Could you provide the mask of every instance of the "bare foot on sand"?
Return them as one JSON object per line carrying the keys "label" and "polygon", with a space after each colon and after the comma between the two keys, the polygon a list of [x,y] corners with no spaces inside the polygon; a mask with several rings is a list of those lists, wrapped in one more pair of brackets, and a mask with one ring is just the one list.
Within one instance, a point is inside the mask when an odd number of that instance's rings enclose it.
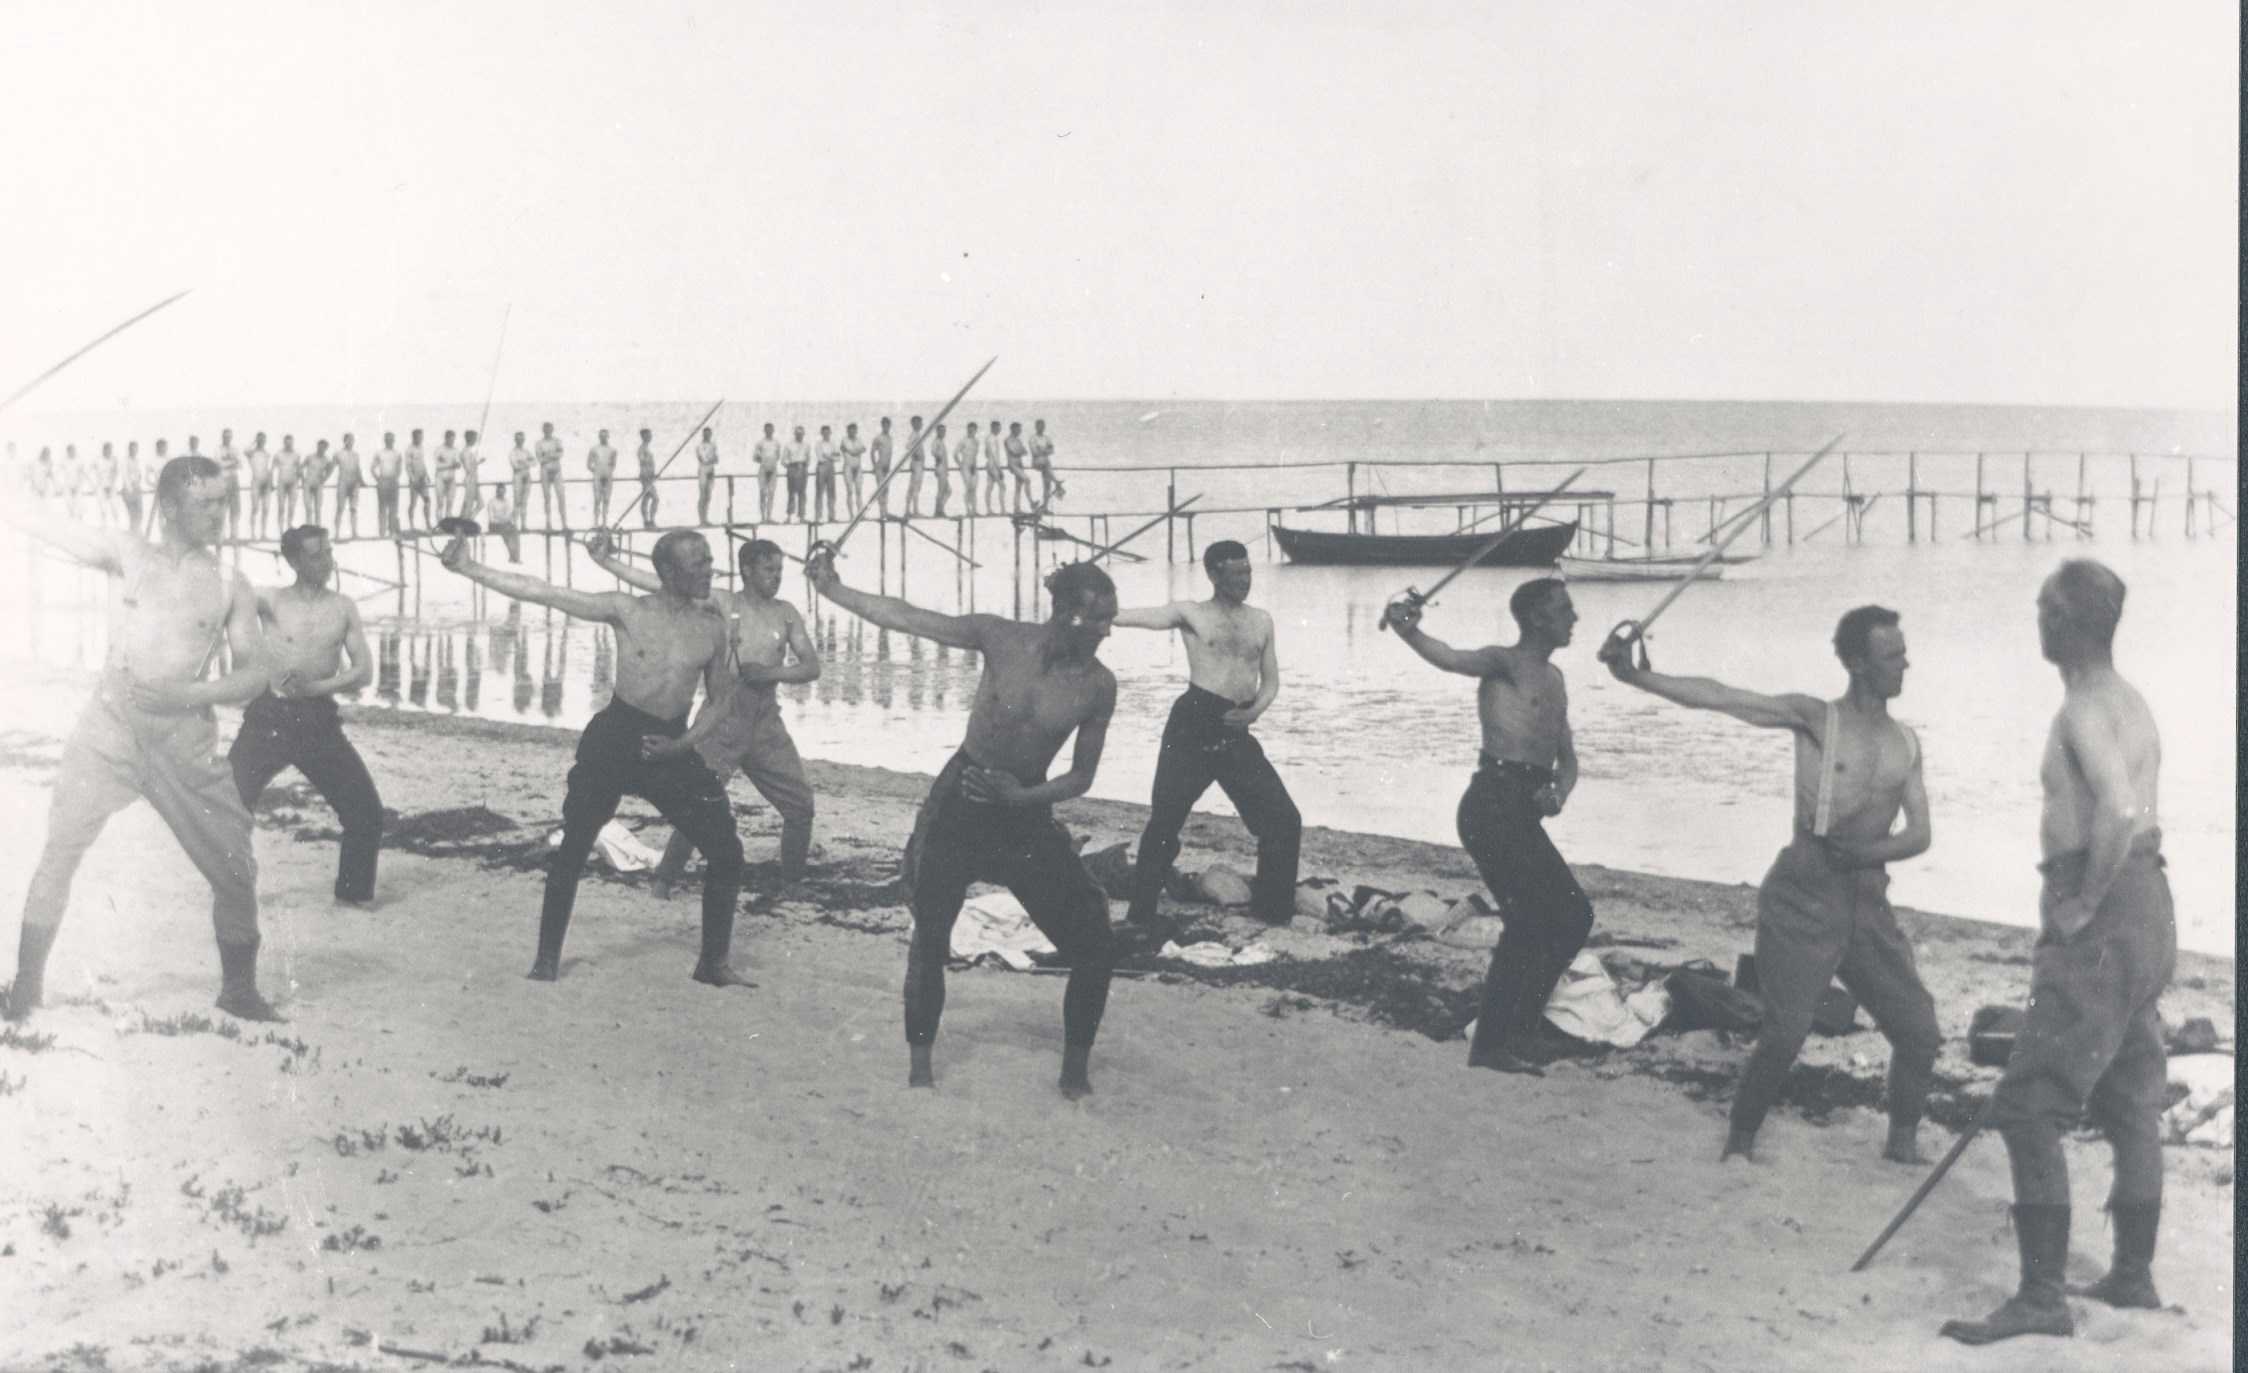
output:
{"label": "bare foot on sand", "polygon": [[910,1064],[908,1088],[934,1088],[935,1082],[931,1057],[931,1045],[909,1045]]}
{"label": "bare foot on sand", "polygon": [[756,985],[728,963],[710,964],[698,963],[692,975],[694,981],[715,987],[737,987],[752,988]]}

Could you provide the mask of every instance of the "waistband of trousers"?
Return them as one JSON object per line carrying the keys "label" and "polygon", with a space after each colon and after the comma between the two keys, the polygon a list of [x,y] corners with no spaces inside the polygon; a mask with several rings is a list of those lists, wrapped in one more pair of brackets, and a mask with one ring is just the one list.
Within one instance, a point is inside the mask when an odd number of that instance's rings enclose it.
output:
{"label": "waistband of trousers", "polygon": [[1542,785],[1554,780],[1555,772],[1551,766],[1530,764],[1516,760],[1500,759],[1484,751],[1479,756],[1478,773],[1506,780],[1521,780]]}
{"label": "waistband of trousers", "polygon": [[670,719],[659,717],[631,705],[618,698],[613,698],[594,718],[599,721],[675,736],[685,732],[687,725],[686,714]]}

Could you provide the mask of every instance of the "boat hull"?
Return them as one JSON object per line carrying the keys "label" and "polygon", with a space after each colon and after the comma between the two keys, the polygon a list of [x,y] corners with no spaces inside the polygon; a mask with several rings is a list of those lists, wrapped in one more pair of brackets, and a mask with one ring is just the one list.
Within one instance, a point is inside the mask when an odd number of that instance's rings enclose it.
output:
{"label": "boat hull", "polygon": [[[1339,533],[1292,528],[1275,524],[1270,529],[1289,562],[1311,565],[1338,565],[1454,567],[1465,561],[1491,540],[1490,533],[1430,535]],[[1575,522],[1538,526],[1513,531],[1483,563],[1487,566],[1550,566],[1572,542],[1578,529]]]}

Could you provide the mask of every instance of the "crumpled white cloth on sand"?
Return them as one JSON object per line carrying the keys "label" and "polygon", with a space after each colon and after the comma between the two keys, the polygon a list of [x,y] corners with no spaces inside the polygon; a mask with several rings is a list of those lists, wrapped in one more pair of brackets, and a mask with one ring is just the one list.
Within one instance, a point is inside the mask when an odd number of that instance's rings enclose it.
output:
{"label": "crumpled white cloth on sand", "polygon": [[[650,870],[657,866],[661,857],[660,852],[640,842],[634,834],[619,821],[610,820],[598,834],[592,852],[614,871],[621,873]],[[547,845],[551,848],[559,847],[563,832],[557,828],[548,836]]]}

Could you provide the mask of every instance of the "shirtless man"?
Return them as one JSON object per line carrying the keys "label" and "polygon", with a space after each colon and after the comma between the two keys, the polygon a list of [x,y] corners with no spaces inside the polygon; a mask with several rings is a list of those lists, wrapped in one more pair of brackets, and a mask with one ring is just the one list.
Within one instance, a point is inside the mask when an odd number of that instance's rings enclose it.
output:
{"label": "shirtless man", "polygon": [[905,453],[900,458],[907,466],[907,489],[904,512],[907,517],[919,515],[919,497],[923,480],[926,457],[927,436],[923,433],[923,418],[917,415],[910,418],[910,432],[907,436]]}
{"label": "shirtless man", "polygon": [[1021,434],[1021,422],[1011,422],[1004,446],[1008,469],[1013,481],[1015,511],[1020,513],[1033,508],[1028,479],[1024,464],[1028,449]]}
{"label": "shirtless man", "polygon": [[605,529],[610,524],[609,511],[617,455],[609,440],[609,431],[603,429],[598,432],[597,442],[589,451],[587,457],[587,469],[593,481],[594,525]]}
{"label": "shirtless man", "polygon": [[240,537],[239,527],[242,513],[242,490],[244,477],[240,455],[234,445],[231,428],[224,428],[222,432],[216,459],[220,464],[229,493],[225,537],[230,540]]}
{"label": "shirtless man", "polygon": [[1113,622],[1119,627],[1178,631],[1189,655],[1190,685],[1174,704],[1162,739],[1147,823],[1138,853],[1129,918],[1135,925],[1158,927],[1158,897],[1179,851],[1179,834],[1192,808],[1214,781],[1225,793],[1258,843],[1258,866],[1252,889],[1251,914],[1271,923],[1288,923],[1293,917],[1301,833],[1300,814],[1249,727],[1269,708],[1281,687],[1276,637],[1271,615],[1245,603],[1254,579],[1245,546],[1225,539],[1208,545],[1202,559],[1214,593],[1208,600],[1121,611]]}
{"label": "shirtless man", "polygon": [[965,513],[972,518],[977,512],[977,489],[979,481],[978,465],[981,451],[975,422],[969,421],[964,436],[954,453],[960,469],[962,500]]}
{"label": "shirtless man", "polygon": [[783,457],[786,476],[786,499],[784,519],[800,519],[809,521],[810,515],[807,500],[807,476],[811,458],[811,448],[807,440],[804,426],[798,425],[793,427],[793,440],[784,448]]}
{"label": "shirtless man", "polygon": [[[805,571],[820,595],[878,626],[980,653],[983,667],[964,742],[936,780],[922,806],[902,865],[914,916],[904,991],[905,1028],[910,1057],[909,1086],[933,1087],[932,1049],[942,1011],[951,933],[970,881],[1006,885],[1071,966],[1063,1001],[1064,1046],[1060,1088],[1071,1099],[1090,1093],[1089,1056],[1106,1003],[1112,968],[1107,899],[1085,870],[1066,831],[1051,816],[1052,803],[1084,795],[1094,780],[1116,698],[1115,678],[1096,656],[1117,612],[1113,585],[1097,565],[1064,565],[1049,578],[1054,614],[1042,625],[978,614],[948,616],[842,585],[827,554],[815,553]],[[1076,734],[1071,768],[1048,780],[1047,767],[1071,733]]]}
{"label": "shirtless man", "polygon": [[855,518],[863,505],[864,461],[868,446],[859,436],[857,422],[846,423],[845,435],[839,446],[842,456],[845,481],[848,490],[849,514]]}
{"label": "shirtless man", "polygon": [[654,529],[659,500],[656,482],[658,470],[657,461],[652,451],[652,430],[644,428],[639,431],[639,443],[635,453],[639,488],[638,505],[645,529]]}
{"label": "shirtless man", "polygon": [[[125,456],[119,471],[119,493],[125,509],[127,531],[137,537],[141,536],[143,530],[144,510],[143,492],[145,477],[139,455],[138,440],[128,441]],[[233,532],[231,515],[228,533]],[[229,487],[235,497],[239,494]]]}
{"label": "shirtless man", "polygon": [[1991,1101],[1987,1121],[2006,1141],[2014,1185],[2013,1215],[2021,1268],[2019,1291],[1981,1321],[1949,1321],[1941,1333],[1974,1345],[2025,1334],[2071,1335],[2074,1321],[2062,1294],[2071,1225],[2071,1193],[2062,1136],[2088,1113],[2113,1150],[2113,1260],[2102,1280],[2066,1291],[2121,1308],[2161,1309],[2151,1275],[2162,1197],[2161,1115],[2167,1103],[2166,1054],[2156,1003],[2174,972],[2176,941],[2173,905],[2160,851],[2158,791],[2162,744],[2147,702],[2113,665],[2112,642],[2126,595],[2122,580],[2096,560],[2069,560],[2044,582],[2037,598],[2041,653],[2059,669],[2065,692],[2041,758],[2041,933],[2034,952],[2026,1022]]}
{"label": "shirtless man", "polygon": [[1064,487],[1056,475],[1053,464],[1054,443],[1047,433],[1045,420],[1041,418],[1034,421],[1034,431],[1029,441],[1031,463],[1042,479],[1041,508],[1050,508],[1053,502],[1064,493]]}
{"label": "shirtless man", "polygon": [[454,515],[454,499],[461,469],[460,451],[455,441],[457,431],[447,430],[433,460],[436,488],[436,518],[442,519]]}
{"label": "shirtless man", "polygon": [[1831,703],[1806,694],[1763,695],[1702,678],[1668,676],[1648,670],[1643,644],[1636,665],[1629,659],[1629,635],[1610,636],[1599,656],[1618,680],[1687,707],[1717,711],[1754,726],[1788,730],[1794,737],[1794,835],[1759,886],[1755,959],[1764,1014],[1756,1046],[1742,1073],[1721,1158],[1752,1157],[1757,1133],[1806,1037],[1820,997],[1835,976],[1865,1006],[1893,1047],[1887,1087],[1889,1130],[1882,1156],[1899,1163],[1918,1164],[1917,1129],[1942,1040],[1931,997],[1917,974],[1914,954],[1887,900],[1887,864],[1915,857],[1929,848],[1931,828],[1917,736],[1889,715],[1888,703],[1901,692],[1908,660],[1896,612],[1870,605],[1851,609],[1838,622],[1833,646],[1850,679],[1846,693]]}
{"label": "shirtless man", "polygon": [[[245,458],[251,477],[251,516],[253,537],[263,537],[271,512],[273,493],[273,459],[266,447],[266,434],[257,432]],[[158,443],[156,464],[160,472],[163,464],[162,441]]]}
{"label": "shirtless man", "polygon": [[328,441],[324,438],[316,441],[315,451],[306,459],[302,472],[307,523],[317,524],[322,517],[322,504],[327,483],[338,467],[338,460],[330,451]]}
{"label": "shirtless man", "polygon": [[[45,970],[78,865],[112,814],[141,797],[163,818],[213,890],[212,914],[223,972],[218,1007],[245,1020],[279,1020],[257,988],[258,914],[250,819],[215,748],[214,705],[244,703],[264,687],[267,676],[255,598],[239,574],[225,570],[211,548],[223,532],[226,492],[220,467],[207,459],[180,458],[168,462],[159,474],[155,499],[163,534],[158,542],[58,521],[52,514],[7,509],[10,523],[84,564],[107,573],[118,583],[103,674],[63,752],[50,804],[47,837],[26,895],[16,974],[6,1016],[19,1022],[41,1003]],[[232,650],[232,669],[214,681],[204,677],[222,642]]]}
{"label": "shirtless man", "polygon": [[718,471],[720,456],[711,428],[704,427],[696,450],[697,472],[697,524],[706,526],[710,524],[709,507]]}
{"label": "shirtless man", "polygon": [[481,465],[483,458],[478,430],[464,431],[460,460],[461,516],[475,516],[482,507]]}
{"label": "shirtless man", "polygon": [[759,490],[759,522],[771,522],[775,490],[780,471],[782,446],[775,437],[773,423],[763,425],[763,436],[754,447],[753,456],[756,467]]}
{"label": "shirtless man", "polygon": [[278,493],[278,524],[284,529],[294,524],[298,503],[303,487],[303,457],[293,446],[293,435],[284,434],[279,451],[274,459],[274,480]]}
{"label": "shirtless man", "polygon": [[81,498],[88,484],[86,471],[74,444],[66,443],[58,474],[58,481],[66,517],[74,521],[81,517]]}
{"label": "shirtless man", "polygon": [[511,483],[494,482],[490,500],[483,508],[485,523],[491,532],[500,536],[507,550],[510,564],[521,564],[521,542],[517,511],[511,498]]}
{"label": "shirtless man", "polygon": [[1594,918],[1590,903],[1543,828],[1543,819],[1560,813],[1577,781],[1577,761],[1568,719],[1566,679],[1550,660],[1554,651],[1569,644],[1577,616],[1564,582],[1540,577],[1515,588],[1509,609],[1518,626],[1517,643],[1459,650],[1420,631],[1422,605],[1410,599],[1393,602],[1383,618],[1421,658],[1442,670],[1476,678],[1482,745],[1479,766],[1459,804],[1456,823],[1461,841],[1497,905],[1505,928],[1489,962],[1468,1060],[1470,1066],[1536,1076],[1557,1047],[1543,1036],[1544,1008],[1554,988],[1588,938]]}
{"label": "shirtless man", "polygon": [[394,432],[386,431],[383,436],[383,445],[369,463],[376,492],[379,536],[395,538],[400,534],[399,509],[399,488],[404,459],[396,447]]}
{"label": "shirtless man", "polygon": [[[563,805],[563,835],[547,873],[536,957],[529,978],[555,982],[582,869],[599,832],[628,793],[644,797],[705,856],[701,951],[692,977],[714,987],[751,985],[730,964],[731,939],[742,873],[742,853],[723,783],[694,752],[727,718],[734,680],[726,621],[710,608],[711,556],[707,540],[692,531],[672,530],[656,542],[653,559],[663,589],[650,596],[578,591],[522,574],[484,567],[470,559],[466,539],[456,537],[444,551],[445,566],[498,593],[612,627],[617,640],[613,697],[582,732]],[[689,727],[686,719],[699,679],[714,704]]]}
{"label": "shirtless man", "polygon": [[949,450],[945,438],[946,426],[939,423],[927,437],[927,464],[934,478],[935,493],[933,514],[940,519],[945,515],[949,496],[951,479]]}
{"label": "shirtless man", "polygon": [[358,906],[372,905],[384,814],[379,794],[360,756],[340,729],[335,693],[361,689],[373,680],[375,669],[355,601],[330,588],[336,565],[327,530],[307,525],[283,532],[279,551],[297,576],[293,585],[254,592],[267,650],[268,686],[248,704],[228,757],[241,805],[253,811],[263,790],[284,768],[295,767],[335,812],[342,831],[334,898]]}
{"label": "shirtless man", "polygon": [[872,441],[869,452],[871,469],[880,519],[889,516],[889,475],[893,462],[892,420],[884,416],[879,422],[878,432]]}
{"label": "shirtless man", "polygon": [[122,522],[122,508],[119,490],[120,468],[113,441],[103,441],[98,459],[96,483],[98,493],[97,522],[105,527]]}
{"label": "shirtless man", "polygon": [[[737,682],[729,717],[698,749],[703,761],[723,780],[738,767],[781,818],[780,889],[759,894],[758,906],[775,905],[803,876],[809,856],[815,800],[795,745],[780,715],[776,684],[817,680],[821,671],[820,659],[797,608],[778,598],[786,562],[779,545],[759,538],[742,544],[738,557],[742,591],[712,590],[711,606],[728,624]],[[595,564],[638,589],[658,590],[659,578],[613,555],[605,533],[590,536],[587,546]],[[675,829],[653,878],[656,895],[667,899],[683,871],[693,843],[685,833]]]}
{"label": "shirtless man", "polygon": [[985,445],[985,464],[986,478],[985,509],[992,514],[1004,513],[1008,507],[1004,470],[1004,446],[999,422],[995,418],[987,427]]}
{"label": "shirtless man", "polygon": [[[552,422],[543,422],[542,437],[536,448],[541,487],[544,528],[568,530],[566,493],[561,474],[565,451],[562,442],[555,436]],[[527,506],[519,500],[519,518],[527,519]]]}
{"label": "shirtless man", "polygon": [[839,450],[833,440],[831,425],[821,425],[815,450],[814,520],[819,521],[831,521],[835,520],[837,466]]}
{"label": "shirtless man", "polygon": [[[407,524],[412,529],[429,529],[434,527],[435,516],[431,501],[431,479],[424,450],[423,431],[417,428],[410,432],[409,443],[404,455],[408,491],[407,504]],[[414,523],[414,510],[418,504],[421,511],[421,523]]]}

